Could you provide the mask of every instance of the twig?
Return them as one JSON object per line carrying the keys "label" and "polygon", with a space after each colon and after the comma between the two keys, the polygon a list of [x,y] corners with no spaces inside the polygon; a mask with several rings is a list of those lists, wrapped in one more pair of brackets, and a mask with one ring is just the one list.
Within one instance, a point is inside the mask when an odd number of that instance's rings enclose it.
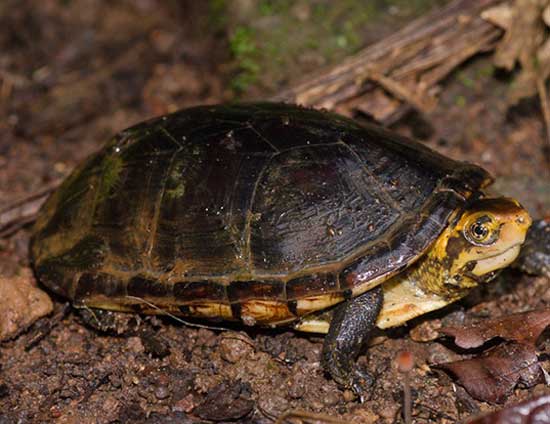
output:
{"label": "twig", "polygon": [[[427,95],[431,89],[461,63],[476,53],[493,49],[496,41],[502,34],[502,30],[483,20],[479,16],[483,10],[498,3],[500,0],[455,0],[445,7],[422,17],[414,21],[398,32],[362,50],[339,64],[326,69],[315,75],[310,75],[303,81],[273,96],[271,100],[293,102],[310,106],[336,109],[341,113],[351,115],[354,107],[368,112],[378,120],[385,123],[402,110],[412,106],[422,111],[429,110],[435,100]],[[389,93],[386,97],[393,97],[402,101],[397,103],[389,99],[383,103],[388,107],[380,111],[380,94],[377,87],[381,87]],[[375,84],[366,84],[370,80]]]}
{"label": "twig", "polygon": [[346,424],[346,421],[336,418],[330,416],[325,414],[318,414],[305,411],[296,410],[292,410],[286,412],[279,416],[275,422],[275,424],[284,424],[285,421],[294,418],[305,420],[305,422],[322,422],[332,424]]}
{"label": "twig", "polygon": [[545,123],[546,133],[546,140],[550,147],[550,108],[548,98],[547,90],[545,82],[542,78],[537,78],[537,88],[542,110]]}
{"label": "twig", "polygon": [[38,322],[35,326],[34,333],[31,338],[27,342],[24,349],[27,353],[29,351],[41,342],[68,314],[70,310],[70,304],[66,302],[56,314],[48,318],[44,318]]}
{"label": "twig", "polygon": [[44,186],[35,192],[14,201],[0,209],[0,238],[6,237],[14,233],[23,227],[33,222],[36,218],[37,213],[49,194],[53,191],[60,185],[60,181],[57,180]]}

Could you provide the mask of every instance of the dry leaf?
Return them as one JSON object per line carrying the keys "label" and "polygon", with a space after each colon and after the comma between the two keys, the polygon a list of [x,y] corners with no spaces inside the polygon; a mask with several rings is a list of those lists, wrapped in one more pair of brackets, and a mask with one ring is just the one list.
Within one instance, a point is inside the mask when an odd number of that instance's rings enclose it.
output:
{"label": "dry leaf", "polygon": [[535,344],[540,335],[550,323],[550,308],[541,310],[514,314],[494,319],[487,319],[466,327],[448,327],[440,329],[439,332],[455,338],[456,345],[466,349],[476,348],[497,337],[509,341],[492,349],[480,357],[438,365],[456,376],[459,382],[474,398],[488,402],[497,403],[503,402],[519,382],[527,387],[531,387],[543,379],[543,371],[538,361]]}
{"label": "dry leaf", "polygon": [[550,309],[546,309],[513,314],[493,319],[483,320],[470,326],[460,327],[448,327],[440,329],[439,332],[455,338],[455,344],[466,349],[479,347],[493,338],[500,337],[507,340],[525,343],[533,346],[542,332],[550,323]]}
{"label": "dry leaf", "polygon": [[550,395],[543,395],[533,399],[510,406],[500,411],[495,412],[476,418],[467,422],[467,424],[503,424],[507,423],[522,424],[541,424],[550,422]]}
{"label": "dry leaf", "polygon": [[534,346],[518,343],[509,343],[500,345],[493,349],[487,354],[481,357],[444,364],[440,364],[437,366],[456,375],[459,384],[463,386],[471,396],[479,400],[494,403],[503,403],[517,384],[521,383],[526,387],[531,387],[543,380],[543,375]]}

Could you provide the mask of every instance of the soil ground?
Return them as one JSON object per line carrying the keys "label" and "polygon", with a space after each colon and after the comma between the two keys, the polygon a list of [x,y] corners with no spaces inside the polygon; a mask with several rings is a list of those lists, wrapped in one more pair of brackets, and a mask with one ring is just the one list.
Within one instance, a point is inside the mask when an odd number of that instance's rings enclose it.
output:
{"label": "soil ground", "polygon": [[[358,361],[377,377],[370,398],[362,405],[324,376],[318,360],[323,339],[283,330],[275,331],[233,329],[226,331],[190,328],[168,319],[134,317],[128,335],[105,335],[85,326],[76,314],[70,312],[40,341],[27,350],[33,330],[0,345],[0,423],[126,423],[181,423],[213,420],[267,423],[286,410],[297,409],[343,418],[345,422],[401,422],[402,376],[395,369],[395,354],[403,349],[413,353],[417,365],[411,373],[415,423],[456,422],[498,406],[476,401],[433,365],[462,357],[446,343],[415,343],[408,334],[416,325],[459,324],[475,319],[550,306],[549,279],[526,276],[512,270],[502,274],[494,285],[478,290],[460,303],[381,336]],[[279,12],[261,9],[261,20],[240,0],[240,13],[224,16],[222,2],[90,1],[5,1],[0,6],[0,203],[4,205],[68,174],[75,164],[94,151],[112,134],[140,120],[187,106],[230,99],[238,92],[260,97],[327,60],[320,48],[300,60],[298,51],[280,60],[276,80],[249,42],[252,34],[268,33]],[[439,107],[428,117],[409,116],[395,128],[425,141],[429,146],[455,158],[477,162],[496,175],[498,191],[517,197],[537,218],[550,215],[550,155],[538,103],[532,99],[510,109],[504,100],[512,77],[500,75],[491,65],[490,57],[479,57],[466,64],[444,83]],[[377,36],[391,32],[406,19],[382,1],[385,12],[353,39],[341,32],[327,54],[334,61]],[[0,277],[23,275],[29,268],[27,249],[30,233],[27,228],[0,242]],[[540,385],[527,389],[517,388],[507,403],[550,392],[548,387]],[[319,2],[301,2],[289,12],[304,25],[314,14],[308,7]],[[62,309],[62,299],[55,299],[56,310]]]}

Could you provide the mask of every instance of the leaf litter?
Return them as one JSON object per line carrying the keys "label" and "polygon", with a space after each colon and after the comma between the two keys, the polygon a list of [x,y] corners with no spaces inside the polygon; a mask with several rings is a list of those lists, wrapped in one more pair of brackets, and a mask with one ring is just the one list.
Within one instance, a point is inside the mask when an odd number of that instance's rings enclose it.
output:
{"label": "leaf litter", "polygon": [[550,395],[542,395],[532,399],[510,406],[498,411],[478,417],[468,421],[467,424],[501,424],[505,423],[524,424],[540,424],[550,422]]}
{"label": "leaf litter", "polygon": [[464,349],[472,349],[479,348],[496,339],[502,339],[504,342],[490,348],[480,356],[467,359],[436,365],[455,376],[468,393],[474,398],[491,403],[503,403],[518,384],[528,388],[548,379],[548,375],[541,365],[537,352],[536,344],[542,333],[550,323],[550,308],[513,314],[498,318],[483,320],[472,325],[461,327],[446,327],[439,330],[442,335],[453,337],[456,345]]}

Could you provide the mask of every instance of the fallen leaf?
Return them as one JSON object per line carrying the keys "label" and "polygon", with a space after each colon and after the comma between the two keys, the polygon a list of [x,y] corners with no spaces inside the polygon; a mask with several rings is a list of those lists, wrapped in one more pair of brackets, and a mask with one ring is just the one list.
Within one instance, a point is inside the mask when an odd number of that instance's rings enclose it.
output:
{"label": "fallen leaf", "polygon": [[486,319],[472,325],[461,327],[448,327],[440,329],[439,333],[454,337],[456,345],[465,349],[478,348],[489,340],[499,337],[508,342],[498,345],[479,357],[437,365],[456,376],[460,385],[464,387],[470,395],[477,399],[493,403],[502,403],[519,382],[529,388],[543,379],[543,371],[538,361],[535,344],[540,335],[550,323],[550,308],[535,311],[513,314],[493,319]]}
{"label": "fallen leaf", "polygon": [[492,319],[483,320],[470,326],[458,327],[446,327],[439,329],[439,332],[448,336],[454,337],[456,345],[466,349],[475,348],[494,338],[499,337],[507,340],[519,342],[534,346],[539,336],[550,323],[550,308],[546,309],[508,315],[503,317]]}
{"label": "fallen leaf", "polygon": [[508,423],[519,424],[541,424],[550,422],[550,395],[544,395],[510,406],[502,410],[481,416],[467,422],[467,424],[504,424]]}
{"label": "fallen leaf", "polygon": [[450,372],[457,377],[459,384],[464,387],[471,396],[479,400],[494,403],[503,403],[518,383],[522,383],[525,387],[531,387],[542,380],[543,374],[534,347],[526,344],[516,343],[507,343],[497,346],[486,354],[480,357],[443,364],[437,364],[438,367]]}
{"label": "fallen leaf", "polygon": [[53,308],[53,304],[48,295],[37,287],[30,271],[20,276],[7,278],[8,277],[0,277],[0,341],[12,338],[26,329],[34,322],[38,319],[52,312]]}

